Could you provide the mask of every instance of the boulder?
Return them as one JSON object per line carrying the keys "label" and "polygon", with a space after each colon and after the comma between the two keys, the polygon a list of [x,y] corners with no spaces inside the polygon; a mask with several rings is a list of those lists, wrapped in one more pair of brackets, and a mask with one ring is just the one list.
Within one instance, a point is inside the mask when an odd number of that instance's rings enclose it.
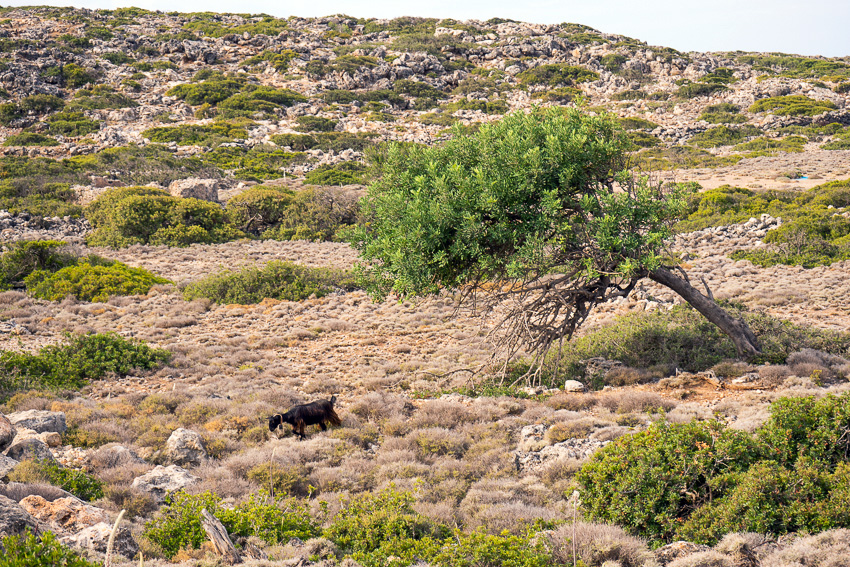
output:
{"label": "boulder", "polygon": [[0,452],[5,451],[12,443],[16,435],[16,429],[8,418],[0,412]]}
{"label": "boulder", "polygon": [[65,414],[62,412],[54,412],[42,410],[28,410],[10,414],[8,417],[12,424],[19,428],[24,428],[33,430],[38,433],[53,432],[64,434],[67,430]]}
{"label": "boulder", "polygon": [[21,507],[32,516],[38,520],[45,523],[55,530],[71,533],[76,533],[87,527],[92,526],[100,522],[108,522],[109,518],[106,511],[86,503],[75,497],[60,498],[51,502],[38,495],[31,495],[24,498],[20,501]]}
{"label": "boulder", "polygon": [[17,535],[24,533],[28,528],[34,531],[38,528],[38,522],[20,505],[7,497],[0,495],[0,536]]}
{"label": "boulder", "polygon": [[200,479],[179,466],[173,465],[166,467],[160,465],[143,475],[138,477],[133,480],[132,487],[143,491],[149,493],[161,503],[165,500],[165,496],[169,493],[185,488],[199,481]]}
{"label": "boulder", "polygon": [[220,188],[220,180],[211,179],[188,178],[174,181],[169,185],[168,191],[172,196],[186,198],[195,198],[208,201],[218,202],[218,192]]}
{"label": "boulder", "polygon": [[576,380],[566,380],[564,384],[564,392],[583,392],[586,390],[586,386],[583,383]]}
{"label": "boulder", "polygon": [[[106,552],[108,542],[113,526],[106,522],[100,522],[72,535],[59,540],[67,546],[93,550],[102,553]],[[114,552],[130,559],[134,558],[139,552],[138,545],[127,527],[119,526],[113,545]]]}
{"label": "boulder", "polygon": [[201,437],[197,432],[183,428],[178,428],[171,435],[167,441],[166,446],[167,455],[173,463],[184,466],[188,465],[197,466],[208,456]]}
{"label": "boulder", "polygon": [[35,437],[27,437],[20,440],[16,439],[6,452],[6,456],[17,461],[30,460],[44,460],[53,461],[54,458],[47,444]]}
{"label": "boulder", "polygon": [[0,481],[12,470],[19,464],[19,461],[11,458],[4,455],[0,455]]}

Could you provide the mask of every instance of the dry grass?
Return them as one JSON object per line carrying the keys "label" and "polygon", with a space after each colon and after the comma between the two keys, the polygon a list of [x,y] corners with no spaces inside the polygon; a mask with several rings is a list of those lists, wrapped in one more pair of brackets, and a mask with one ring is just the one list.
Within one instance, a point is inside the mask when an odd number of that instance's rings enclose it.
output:
{"label": "dry grass", "polygon": [[554,558],[560,564],[573,565],[573,544],[575,544],[576,557],[589,567],[598,567],[609,562],[626,567],[640,567],[654,565],[655,559],[643,540],[628,534],[619,526],[582,522],[574,524],[565,524],[550,534]]}

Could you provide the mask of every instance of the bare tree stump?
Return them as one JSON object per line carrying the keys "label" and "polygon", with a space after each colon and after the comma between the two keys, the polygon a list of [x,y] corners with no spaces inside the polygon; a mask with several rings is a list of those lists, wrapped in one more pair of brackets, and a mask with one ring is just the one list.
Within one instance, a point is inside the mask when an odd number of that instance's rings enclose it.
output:
{"label": "bare tree stump", "polygon": [[219,520],[209,513],[206,509],[202,509],[201,513],[203,518],[202,526],[213,545],[216,551],[222,558],[225,563],[229,565],[233,565],[241,563],[242,559],[231,541],[226,530]]}

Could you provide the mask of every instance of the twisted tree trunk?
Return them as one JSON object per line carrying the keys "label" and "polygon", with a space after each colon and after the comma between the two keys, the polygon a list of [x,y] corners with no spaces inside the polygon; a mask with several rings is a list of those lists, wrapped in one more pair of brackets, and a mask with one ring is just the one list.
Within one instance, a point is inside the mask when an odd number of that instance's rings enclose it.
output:
{"label": "twisted tree trunk", "polygon": [[743,359],[750,359],[762,353],[757,339],[744,321],[732,317],[711,299],[702,294],[685,279],[662,267],[650,272],[647,276],[652,280],[673,290],[717,327],[731,339],[737,351],[738,356]]}

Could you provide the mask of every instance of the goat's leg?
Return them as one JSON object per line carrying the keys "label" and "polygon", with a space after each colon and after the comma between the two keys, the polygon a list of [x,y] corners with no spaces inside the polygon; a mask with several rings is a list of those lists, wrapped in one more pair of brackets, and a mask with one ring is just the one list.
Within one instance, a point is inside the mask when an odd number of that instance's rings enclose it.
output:
{"label": "goat's leg", "polygon": [[319,424],[321,431],[325,431],[327,430],[327,426],[326,426],[324,421],[320,421]]}

